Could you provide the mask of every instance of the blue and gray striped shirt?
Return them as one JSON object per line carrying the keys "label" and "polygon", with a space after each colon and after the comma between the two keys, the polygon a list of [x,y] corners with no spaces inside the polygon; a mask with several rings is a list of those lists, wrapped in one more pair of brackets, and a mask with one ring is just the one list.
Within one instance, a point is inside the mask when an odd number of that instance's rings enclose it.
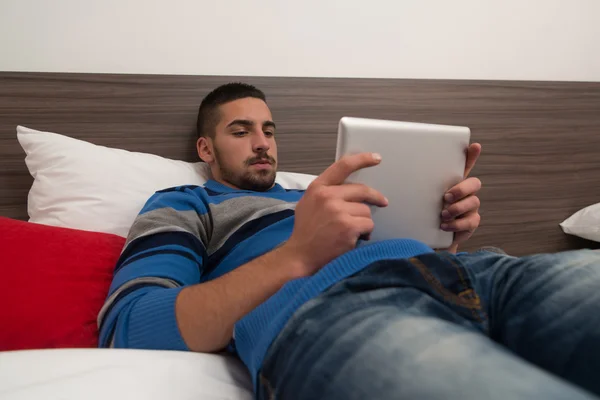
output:
{"label": "blue and gray striped shirt", "polygon": [[[304,191],[283,189],[279,184],[265,192],[237,190],[211,180],[204,186],[182,186],[159,191],[149,199],[132,225],[123,251],[118,261],[107,299],[98,317],[101,347],[188,350],[179,332],[175,314],[175,299],[183,287],[212,280],[268,252],[286,241],[293,231],[295,206]],[[235,352],[250,370],[254,384],[268,347],[294,312],[303,304],[339,281],[382,259],[406,258],[433,251],[427,245],[411,240],[399,239],[380,242],[362,246],[339,257],[310,277],[293,280],[284,285],[279,291],[236,323],[231,351]]]}

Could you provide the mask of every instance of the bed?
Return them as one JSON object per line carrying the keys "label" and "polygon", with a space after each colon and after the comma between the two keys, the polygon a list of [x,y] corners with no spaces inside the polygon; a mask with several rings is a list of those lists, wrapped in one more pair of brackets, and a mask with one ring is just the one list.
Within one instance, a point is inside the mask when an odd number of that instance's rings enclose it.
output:
{"label": "bed", "polygon": [[[514,255],[600,247],[600,243],[564,234],[558,224],[580,209],[600,201],[600,156],[600,83],[411,80],[134,75],[1,72],[0,77],[0,216],[26,221],[28,196],[33,180],[24,162],[24,153],[16,138],[16,125],[59,133],[96,144],[191,162],[197,161],[194,144],[196,110],[203,96],[219,84],[240,80],[256,85],[265,92],[277,124],[280,171],[319,175],[334,159],[337,122],[344,115],[470,126],[473,140],[483,144],[483,154],[472,174],[484,182],[480,193],[482,222],[479,229],[463,249],[469,251],[484,246],[497,246]],[[145,387],[149,398],[164,394],[172,378],[168,371],[191,370],[184,378],[189,388],[180,398],[234,399],[251,398],[251,385],[239,363],[224,356],[117,350],[70,349],[66,350],[35,350],[0,353],[0,397],[14,399],[37,398],[43,392],[46,398],[87,398],[131,395],[135,387]],[[163,364],[163,379],[144,370],[133,370],[144,363]],[[124,388],[118,393],[105,384],[113,378]],[[123,374],[133,374],[133,381],[120,381]]]}

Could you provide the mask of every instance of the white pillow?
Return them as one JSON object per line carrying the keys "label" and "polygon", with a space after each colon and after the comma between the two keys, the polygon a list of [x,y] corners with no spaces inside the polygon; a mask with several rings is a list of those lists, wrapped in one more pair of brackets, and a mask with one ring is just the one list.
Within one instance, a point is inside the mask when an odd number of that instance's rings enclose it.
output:
{"label": "white pillow", "polygon": [[590,240],[600,242],[600,202],[580,210],[564,221],[560,225],[565,233],[581,237]]}
{"label": "white pillow", "polygon": [[[126,237],[135,218],[149,197],[158,190],[179,185],[202,185],[211,177],[209,167],[202,162],[191,163],[169,159],[154,155],[101,146],[54,133],[40,131],[18,126],[17,135],[20,144],[27,154],[25,161],[34,181],[28,196],[28,212],[31,222],[78,229],[111,233]],[[305,174],[278,172],[277,182],[287,189],[305,189],[315,176]]]}
{"label": "white pillow", "polygon": [[128,400],[132,399],[159,400],[167,399],[172,400],[252,400],[252,382],[247,370],[239,359],[226,355],[176,351],[129,349],[91,349],[56,349],[9,351],[0,352],[0,391],[2,400],[52,399],[73,400]]}

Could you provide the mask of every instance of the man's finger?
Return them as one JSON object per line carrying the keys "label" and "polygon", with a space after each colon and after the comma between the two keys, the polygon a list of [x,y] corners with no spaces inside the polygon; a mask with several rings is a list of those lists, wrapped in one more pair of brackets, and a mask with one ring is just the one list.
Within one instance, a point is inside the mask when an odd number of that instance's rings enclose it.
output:
{"label": "man's finger", "polygon": [[457,219],[453,221],[446,222],[442,222],[440,228],[445,231],[454,232],[474,232],[479,225],[481,218],[477,210],[475,210],[469,213],[468,213],[462,218]]}
{"label": "man's finger", "polygon": [[479,209],[480,205],[480,201],[478,197],[474,195],[471,195],[448,206],[442,211],[441,216],[443,221],[448,221],[458,217],[471,211]]}
{"label": "man's finger", "polygon": [[482,148],[481,144],[477,143],[473,143],[468,147],[467,152],[467,156],[464,175],[465,178],[468,177],[471,171],[475,165],[477,160],[481,154]]}
{"label": "man's finger", "polygon": [[359,217],[370,218],[372,217],[371,208],[367,204],[361,203],[350,202],[346,202],[343,207],[343,211],[354,217]]}
{"label": "man's finger", "polygon": [[364,184],[344,184],[328,190],[332,190],[335,195],[347,202],[366,203],[380,207],[384,207],[388,205],[388,200],[382,193]]}
{"label": "man's finger", "polygon": [[445,203],[454,203],[468,196],[475,194],[480,190],[482,185],[481,181],[478,178],[472,177],[464,180],[447,191],[444,197]]}
{"label": "man's finger", "polygon": [[353,224],[357,232],[357,240],[362,236],[363,237],[370,235],[374,228],[374,223],[371,218],[357,217],[353,219]]}
{"label": "man's finger", "polygon": [[345,182],[349,175],[358,170],[377,165],[381,162],[381,156],[376,153],[360,153],[358,154],[344,156],[334,163],[313,181],[316,186],[320,185],[324,185],[328,186],[333,185],[340,185]]}

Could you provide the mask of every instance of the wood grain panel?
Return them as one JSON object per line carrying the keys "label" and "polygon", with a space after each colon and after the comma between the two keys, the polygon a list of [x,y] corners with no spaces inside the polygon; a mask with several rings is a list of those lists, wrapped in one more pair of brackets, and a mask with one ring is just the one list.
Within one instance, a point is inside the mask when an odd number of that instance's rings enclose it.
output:
{"label": "wood grain panel", "polygon": [[[598,247],[597,243],[580,240],[564,235],[557,224],[579,209],[600,201],[600,83],[517,82],[361,79],[228,77],[139,75],[24,73],[5,73],[0,74],[0,215],[26,219],[26,196],[32,181],[23,162],[24,155],[16,140],[15,127],[19,124],[37,129],[57,132],[103,145],[152,153],[171,158],[195,161],[195,121],[197,108],[204,95],[220,84],[232,81],[242,81],[254,84],[264,90],[278,126],[278,144],[280,151],[280,169],[318,174],[334,160],[338,119],[344,115],[470,126],[473,139],[483,144],[483,154],[473,174],[482,179],[482,225],[465,248],[473,249],[482,245],[497,245],[516,255],[584,247]],[[426,158],[428,149],[420,149]]]}

